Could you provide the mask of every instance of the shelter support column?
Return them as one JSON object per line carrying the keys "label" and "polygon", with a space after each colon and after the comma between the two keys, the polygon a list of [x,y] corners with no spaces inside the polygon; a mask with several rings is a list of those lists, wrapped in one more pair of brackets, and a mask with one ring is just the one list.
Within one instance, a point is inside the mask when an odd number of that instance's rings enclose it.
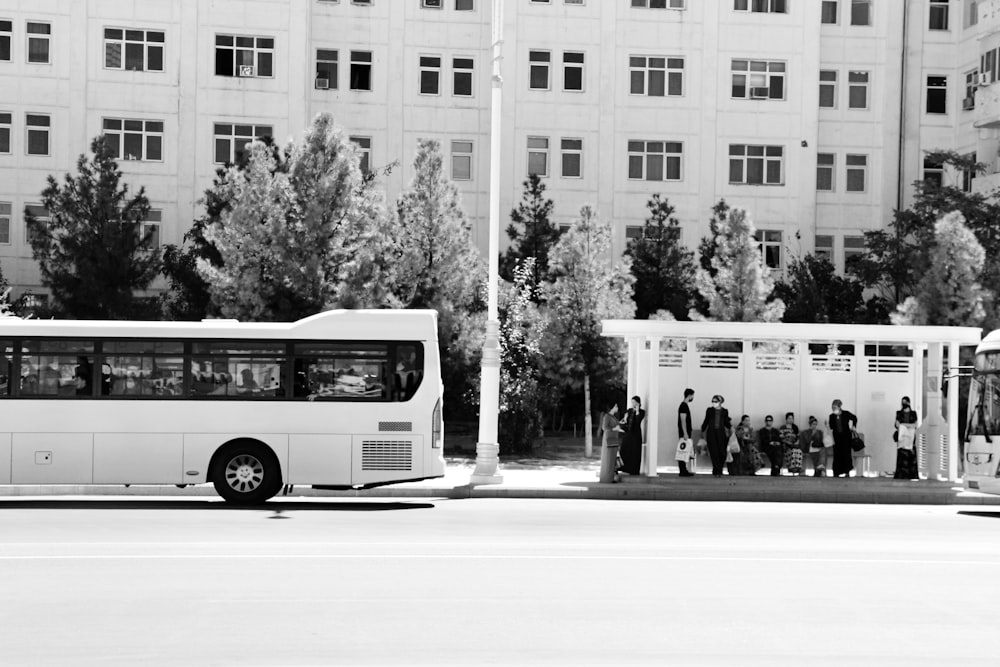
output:
{"label": "shelter support column", "polygon": [[943,365],[942,343],[938,342],[928,343],[928,357],[926,367],[926,416],[919,430],[924,437],[926,457],[926,472],[928,479],[935,480],[939,479],[942,473],[941,458],[942,437],[949,431],[949,425],[942,415],[942,389],[941,385]]}
{"label": "shelter support column", "polygon": [[[627,401],[630,401],[632,396],[639,396],[646,413],[646,420],[645,425],[648,430],[649,423],[649,393],[652,363],[650,351],[646,349],[646,343],[653,339],[646,337],[641,340],[637,355],[636,374],[634,387],[628,391]],[[646,468],[646,452],[645,443],[641,448],[640,475]]]}
{"label": "shelter support column", "polygon": [[948,349],[949,368],[948,377],[948,427],[947,431],[948,445],[947,478],[952,481],[959,480],[959,456],[962,449],[961,445],[963,434],[959,433],[960,417],[958,413],[960,388],[959,374],[960,366],[960,347],[958,343],[951,342]]}
{"label": "shelter support column", "polygon": [[644,473],[650,477],[656,477],[658,464],[659,422],[660,400],[660,380],[659,375],[660,337],[649,338],[650,346],[648,364],[648,385],[646,393],[646,423],[645,464]]}
{"label": "shelter support column", "polygon": [[622,406],[622,410],[627,409],[630,398],[637,393],[639,358],[640,350],[644,349],[645,338],[629,337],[627,342],[626,397],[625,405]]}

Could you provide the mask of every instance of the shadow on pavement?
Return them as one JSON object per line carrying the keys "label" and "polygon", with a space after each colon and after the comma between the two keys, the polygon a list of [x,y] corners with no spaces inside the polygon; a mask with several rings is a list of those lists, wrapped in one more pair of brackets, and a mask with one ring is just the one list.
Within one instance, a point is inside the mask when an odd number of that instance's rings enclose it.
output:
{"label": "shadow on pavement", "polygon": [[29,500],[5,499],[0,501],[0,511],[19,509],[61,510],[70,509],[109,510],[198,510],[255,512],[279,514],[296,511],[320,511],[374,512],[424,509],[433,509],[436,505],[426,502],[409,502],[333,501],[322,499],[307,501],[271,502],[254,506],[241,506],[231,505],[217,499],[207,500],[127,500],[123,499],[107,500],[81,500],[33,499]]}
{"label": "shadow on pavement", "polygon": [[1000,510],[995,511],[977,510],[965,510],[957,512],[957,514],[984,518],[989,518],[1000,519]]}

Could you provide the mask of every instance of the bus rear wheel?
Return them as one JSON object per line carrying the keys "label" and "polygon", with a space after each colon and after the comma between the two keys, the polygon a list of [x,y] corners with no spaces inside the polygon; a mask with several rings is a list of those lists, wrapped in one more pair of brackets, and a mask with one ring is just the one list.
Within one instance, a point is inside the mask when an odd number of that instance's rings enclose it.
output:
{"label": "bus rear wheel", "polygon": [[217,455],[211,478],[217,493],[228,502],[243,505],[250,505],[263,503],[275,495],[282,487],[279,465],[272,452],[266,447],[258,443],[241,443],[228,446]]}

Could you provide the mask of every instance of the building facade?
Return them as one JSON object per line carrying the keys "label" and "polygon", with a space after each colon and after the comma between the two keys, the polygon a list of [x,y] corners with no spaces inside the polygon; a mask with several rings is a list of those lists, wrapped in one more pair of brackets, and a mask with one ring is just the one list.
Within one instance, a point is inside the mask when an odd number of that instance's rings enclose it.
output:
{"label": "building facade", "polygon": [[[614,225],[616,254],[642,229],[648,199],[657,192],[675,205],[684,243],[693,249],[708,229],[711,208],[720,198],[751,211],[768,265],[779,272],[793,256],[815,251],[827,254],[840,269],[861,247],[863,231],[885,227],[895,209],[909,205],[914,181],[927,177],[979,190],[1000,183],[997,133],[1000,117],[1000,86],[991,86],[999,71],[1000,13],[997,0],[712,0],[505,0],[500,208],[502,219],[518,203],[529,172],[543,175],[559,224],[570,224],[584,203]],[[121,171],[133,189],[144,185],[153,207],[149,222],[158,243],[178,243],[201,209],[199,201],[219,165],[236,158],[249,138],[269,134],[280,142],[299,136],[318,112],[329,111],[363,151],[366,168],[394,167],[381,177],[391,200],[408,184],[418,139],[439,139],[482,250],[487,250],[490,125],[491,2],[482,0],[0,0],[0,268],[18,292],[44,293],[25,233],[24,207],[38,207],[47,176],[70,172],[92,138],[103,132],[117,145]],[[946,173],[926,156],[939,148],[975,155],[995,172],[973,179],[972,174]]]}

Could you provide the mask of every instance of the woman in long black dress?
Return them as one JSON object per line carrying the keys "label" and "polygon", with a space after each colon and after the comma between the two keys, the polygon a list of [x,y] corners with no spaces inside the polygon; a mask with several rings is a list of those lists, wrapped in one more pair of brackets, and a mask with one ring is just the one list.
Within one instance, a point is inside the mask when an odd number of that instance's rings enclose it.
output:
{"label": "woman in long black dress", "polygon": [[917,421],[917,413],[911,409],[909,397],[904,396],[901,401],[901,409],[896,412],[895,422],[896,430],[893,437],[897,444],[897,457],[894,478],[899,479],[919,479],[915,442],[915,432],[914,428]]}
{"label": "woman in long black dress", "polygon": [[621,423],[625,429],[621,439],[620,453],[623,463],[621,471],[629,474],[636,475],[640,473],[645,412],[641,407],[641,401],[638,395],[631,398],[631,406]]}
{"label": "woman in long black dress", "polygon": [[721,406],[725,399],[720,395],[713,395],[712,400],[712,406],[707,409],[705,417],[701,427],[703,436],[707,443],[712,464],[714,477],[721,477],[726,458],[728,438],[731,432],[731,421],[727,410]]}
{"label": "woman in long black dress", "polygon": [[835,477],[848,476],[853,468],[853,460],[851,444],[853,435],[856,429],[857,417],[852,413],[842,408],[842,401],[838,399],[833,401],[828,423],[832,433],[834,442],[833,451],[833,473]]}

